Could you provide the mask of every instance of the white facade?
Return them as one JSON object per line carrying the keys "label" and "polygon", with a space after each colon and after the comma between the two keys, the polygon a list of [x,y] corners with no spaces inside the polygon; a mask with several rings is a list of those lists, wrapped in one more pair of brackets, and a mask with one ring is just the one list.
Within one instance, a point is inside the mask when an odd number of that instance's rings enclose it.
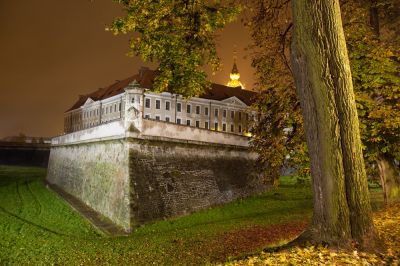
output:
{"label": "white facade", "polygon": [[256,115],[255,111],[250,109],[247,105],[238,98],[234,96],[220,101],[194,97],[190,99],[184,99],[182,96],[165,92],[161,93],[155,93],[145,88],[141,88],[137,82],[133,81],[125,88],[125,92],[111,97],[96,101],[88,98],[84,104],[78,108],[65,113],[64,120],[64,132],[69,133],[98,126],[106,123],[121,120],[127,129],[132,126],[141,132],[143,120],[153,120],[168,123],[172,123],[233,134],[244,135],[248,135],[248,130]]}

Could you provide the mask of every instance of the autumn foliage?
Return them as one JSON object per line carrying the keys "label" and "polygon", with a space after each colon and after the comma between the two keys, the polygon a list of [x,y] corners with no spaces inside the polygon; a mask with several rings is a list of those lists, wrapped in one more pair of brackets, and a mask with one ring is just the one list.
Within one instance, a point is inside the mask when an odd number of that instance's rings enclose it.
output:
{"label": "autumn foliage", "polygon": [[[399,28],[400,21],[396,7],[399,1],[375,1],[378,9],[381,22],[380,33],[378,37],[369,22],[371,5],[369,2],[355,0],[343,2],[341,6],[347,45],[349,52],[354,87],[360,124],[360,129],[369,178],[376,178],[380,175],[377,161],[383,159],[393,166],[392,170],[396,172],[395,159],[400,160],[400,50]],[[252,31],[253,45],[253,64],[256,69],[258,81],[258,88],[261,93],[255,106],[262,114],[260,122],[253,130],[254,135],[253,146],[261,155],[260,162],[269,164],[268,181],[272,181],[278,177],[280,168],[285,163],[298,168],[298,174],[307,173],[309,161],[304,136],[302,116],[292,78],[292,71],[289,63],[290,45],[292,22],[289,2],[285,1],[262,1],[254,0],[248,9],[256,14],[246,21]]]}
{"label": "autumn foliage", "polygon": [[225,265],[400,265],[400,204],[397,204],[382,210],[374,214],[374,223],[380,236],[388,247],[387,252],[379,254],[360,252],[356,250],[350,251],[330,249],[321,245],[319,246],[309,246],[304,248],[296,247],[279,252],[263,252],[258,255],[246,258],[248,259],[233,261]]}

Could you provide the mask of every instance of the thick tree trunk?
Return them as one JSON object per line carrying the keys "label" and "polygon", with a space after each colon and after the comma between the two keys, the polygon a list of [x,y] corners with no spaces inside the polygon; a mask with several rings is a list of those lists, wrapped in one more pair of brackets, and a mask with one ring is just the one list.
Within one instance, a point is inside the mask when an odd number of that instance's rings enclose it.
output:
{"label": "thick tree trunk", "polygon": [[354,239],[362,248],[375,249],[375,232],[372,221],[369,195],[359,132],[359,127],[347,50],[342,25],[339,4],[337,0],[297,0],[292,2],[294,29],[292,41],[292,62],[297,91],[302,106],[305,129],[311,162],[311,172],[313,180],[314,206],[314,213],[312,225],[303,236],[317,243],[325,242],[333,246],[349,247]]}
{"label": "thick tree trunk", "polygon": [[379,168],[379,174],[384,195],[385,205],[400,201],[400,172],[398,168],[394,164],[393,159],[388,156],[384,155],[380,155],[377,160],[378,170]]}

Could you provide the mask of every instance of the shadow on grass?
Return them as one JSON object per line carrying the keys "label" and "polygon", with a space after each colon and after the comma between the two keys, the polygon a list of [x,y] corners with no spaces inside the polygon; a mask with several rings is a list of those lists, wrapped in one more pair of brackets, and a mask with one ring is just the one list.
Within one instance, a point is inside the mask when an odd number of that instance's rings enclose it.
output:
{"label": "shadow on grass", "polygon": [[239,215],[232,216],[232,215],[218,219],[211,217],[207,219],[203,219],[203,213],[195,213],[190,216],[182,217],[178,217],[172,220],[154,222],[143,225],[137,228],[138,230],[133,235],[145,235],[157,233],[167,233],[179,230],[185,230],[198,231],[193,229],[202,227],[207,228],[220,225],[222,226],[232,224],[240,224],[240,222],[244,222],[251,220],[255,221],[257,220],[261,220],[266,217],[273,217],[274,219],[269,222],[266,222],[265,225],[270,225],[287,221],[295,214],[297,214],[304,217],[304,219],[308,219],[307,212],[311,209],[309,201],[305,200],[293,206],[283,207],[279,206],[263,211],[255,212]]}
{"label": "shadow on grass", "polygon": [[48,228],[42,226],[25,219],[15,214],[8,211],[2,207],[0,205],[0,211],[1,211],[6,214],[17,219],[22,222],[30,225],[45,231],[59,236],[69,237],[73,237],[75,236],[60,233]]}

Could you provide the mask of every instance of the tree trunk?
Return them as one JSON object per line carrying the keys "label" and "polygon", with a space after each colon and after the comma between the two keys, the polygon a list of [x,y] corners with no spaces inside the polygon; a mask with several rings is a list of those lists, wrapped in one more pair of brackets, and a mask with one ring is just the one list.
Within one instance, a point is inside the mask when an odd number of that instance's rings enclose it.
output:
{"label": "tree trunk", "polygon": [[393,159],[386,155],[383,154],[378,157],[377,162],[381,184],[383,189],[385,205],[400,201],[400,172],[398,168],[394,164]]}
{"label": "tree trunk", "polygon": [[379,11],[377,5],[377,1],[375,0],[371,0],[370,5],[370,25],[375,35],[379,37],[380,33],[379,15]]}
{"label": "tree trunk", "polygon": [[313,180],[314,206],[314,212],[312,224],[302,237],[316,243],[327,243],[332,246],[349,247],[354,239],[363,249],[375,249],[376,236],[372,221],[369,195],[360,139],[358,118],[356,108],[349,62],[342,25],[339,4],[337,0],[297,0],[292,2],[292,8],[294,23],[291,54],[294,77],[298,95],[302,107],[305,130],[311,162],[311,172]]}

